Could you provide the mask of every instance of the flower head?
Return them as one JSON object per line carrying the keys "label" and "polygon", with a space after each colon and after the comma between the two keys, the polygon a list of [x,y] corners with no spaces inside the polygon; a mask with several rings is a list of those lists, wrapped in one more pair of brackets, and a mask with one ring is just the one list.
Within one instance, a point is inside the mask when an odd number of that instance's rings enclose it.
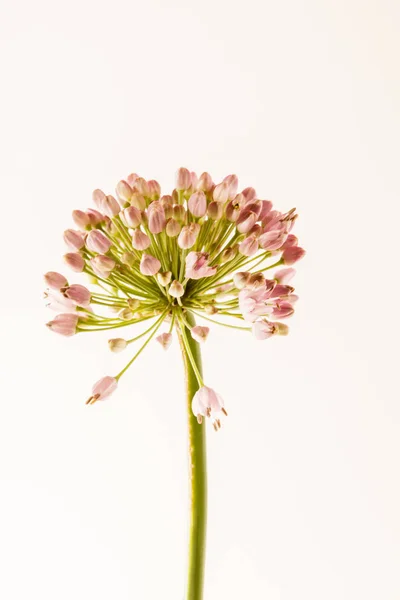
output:
{"label": "flower head", "polygon": [[[166,350],[170,345],[175,328],[188,354],[193,340],[201,344],[208,338],[210,322],[253,333],[257,340],[286,335],[289,327],[280,321],[292,316],[297,298],[291,283],[295,272],[291,266],[305,254],[292,230],[297,216],[294,208],[284,213],[274,209],[271,201],[258,198],[255,188],[249,187],[239,191],[237,175],[229,175],[216,184],[207,171],[198,176],[184,167],[177,172],[176,186],[171,193],[162,195],[159,183],[154,180],[146,180],[135,173],[118,182],[115,197],[97,188],[93,193],[94,209],[74,210],[72,216],[77,229],[66,229],[64,238],[68,251],[64,258],[66,264],[74,273],[85,273],[93,285],[92,289],[68,280],[63,274],[51,270],[45,276],[47,305],[60,313],[47,325],[51,330],[67,337],[87,331],[99,331],[144,324],[144,329],[132,337],[117,337],[109,339],[109,347],[114,352],[120,352],[139,340],[144,339],[142,346],[115,377],[105,376],[93,386],[89,404],[108,397],[115,390],[119,379],[153,338]],[[193,399],[193,412],[199,422],[210,417],[215,429],[219,429],[221,415],[226,414],[221,397],[204,383],[201,374],[196,372],[199,388]],[[195,316],[205,319],[207,324],[193,325]],[[168,323],[168,331],[159,332],[164,323]]]}

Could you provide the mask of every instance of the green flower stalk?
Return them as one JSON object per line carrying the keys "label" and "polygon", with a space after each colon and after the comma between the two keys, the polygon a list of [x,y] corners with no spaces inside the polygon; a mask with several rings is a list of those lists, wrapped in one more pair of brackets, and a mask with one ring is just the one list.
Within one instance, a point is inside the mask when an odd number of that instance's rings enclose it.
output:
{"label": "green flower stalk", "polygon": [[[288,333],[288,326],[280,321],[292,316],[297,298],[290,283],[295,271],[291,266],[305,254],[291,231],[297,217],[294,208],[285,213],[274,210],[271,201],[258,199],[255,189],[248,187],[238,193],[238,177],[229,175],[216,185],[207,172],[199,176],[181,167],[177,174],[176,185],[170,195],[161,195],[160,185],[154,180],[147,181],[133,173],[116,185],[116,198],[97,189],[92,193],[96,209],[74,210],[72,214],[77,229],[66,229],[64,238],[68,251],[64,258],[66,264],[75,274],[85,274],[93,285],[92,290],[79,283],[70,283],[64,275],[53,271],[45,274],[47,307],[60,313],[46,325],[53,331],[67,337],[79,333],[127,328],[145,323],[145,328],[132,337],[113,337],[108,342],[111,352],[126,352],[132,343],[139,346],[117,375],[104,376],[95,383],[87,403],[92,405],[111,396],[118,386],[118,382],[154,338],[165,351],[172,344],[174,330],[181,346],[186,376],[189,442],[190,488],[189,554],[186,600],[201,600],[203,592],[206,526],[206,476],[205,423],[209,421],[217,432],[227,412],[221,396],[204,383],[199,346],[207,340],[212,324],[252,333],[257,341]],[[195,324],[195,316],[203,323]]]}

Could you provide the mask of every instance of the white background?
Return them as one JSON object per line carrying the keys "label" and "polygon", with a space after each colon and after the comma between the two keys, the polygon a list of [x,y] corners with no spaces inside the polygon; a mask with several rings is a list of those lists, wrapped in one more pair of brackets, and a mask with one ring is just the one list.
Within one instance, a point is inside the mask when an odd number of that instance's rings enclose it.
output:
{"label": "white background", "polygon": [[165,191],[173,187],[175,169],[181,164],[199,172],[209,169],[215,180],[236,172],[243,187],[251,185],[283,211],[296,206],[300,215],[295,231],[309,254],[298,266],[296,288],[301,298],[288,338],[257,342],[241,332],[212,331],[204,351],[205,380],[223,395],[230,414],[220,434],[209,431],[210,515],[205,599],[300,600],[399,600],[400,532],[398,342],[400,80],[398,75],[400,4],[394,0],[210,1],[2,1],[1,34],[1,263],[0,566],[0,596],[5,600],[182,599],[186,526],[186,444],[182,369],[176,341],[167,354],[153,344],[123,380],[112,400],[89,409],[84,403],[93,382],[123,365],[127,355],[110,355],[105,336],[56,337],[44,327],[42,272],[62,267],[62,231],[71,226],[70,211],[89,206],[92,188],[100,187],[112,194],[116,182],[132,171],[160,181]]}

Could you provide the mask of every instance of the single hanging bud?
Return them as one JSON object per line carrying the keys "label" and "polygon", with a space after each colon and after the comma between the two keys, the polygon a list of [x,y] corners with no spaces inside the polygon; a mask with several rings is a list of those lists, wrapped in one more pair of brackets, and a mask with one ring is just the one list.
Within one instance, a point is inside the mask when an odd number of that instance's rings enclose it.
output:
{"label": "single hanging bud", "polygon": [[108,195],[103,202],[103,210],[104,214],[111,218],[119,214],[120,210],[120,206],[116,199],[111,195]]}
{"label": "single hanging bud", "polygon": [[92,195],[92,199],[95,205],[102,214],[103,211],[103,203],[106,197],[103,191],[99,189],[97,189],[93,191]]}
{"label": "single hanging bud", "polygon": [[161,345],[164,350],[167,350],[170,346],[172,342],[172,334],[170,333],[163,333],[155,338],[157,342]]}
{"label": "single hanging bud", "polygon": [[253,235],[250,235],[242,241],[239,245],[239,252],[245,256],[249,256],[248,257],[252,256],[257,253],[259,246],[257,238]]}
{"label": "single hanging bud", "polygon": [[94,384],[92,390],[92,394],[85,404],[91,405],[98,401],[103,400],[110,396],[114,392],[117,387],[118,382],[116,378],[108,376],[102,378]]}
{"label": "single hanging bud", "polygon": [[192,338],[196,341],[200,343],[204,343],[206,340],[208,336],[210,330],[208,327],[200,326],[197,325],[193,327],[190,330]]}
{"label": "single hanging bud", "polygon": [[125,339],[121,338],[114,338],[109,340],[108,341],[108,345],[111,351],[115,353],[118,353],[124,350],[127,346],[127,342]]}
{"label": "single hanging bud", "polygon": [[126,203],[130,202],[133,192],[131,187],[127,181],[123,180],[122,180],[117,184],[116,189],[116,193],[118,197],[122,204],[122,205]]}
{"label": "single hanging bud", "polygon": [[197,185],[197,189],[206,192],[206,193],[211,191],[214,185],[211,177],[209,173],[205,172],[203,173],[202,173],[198,181]]}
{"label": "single hanging bud", "polygon": [[224,211],[223,204],[220,203],[215,201],[212,201],[208,206],[207,213],[208,215],[211,219],[216,221],[221,219]]}
{"label": "single hanging bud", "polygon": [[131,201],[131,205],[141,211],[144,211],[146,207],[146,201],[144,197],[140,194],[136,193],[132,195]]}

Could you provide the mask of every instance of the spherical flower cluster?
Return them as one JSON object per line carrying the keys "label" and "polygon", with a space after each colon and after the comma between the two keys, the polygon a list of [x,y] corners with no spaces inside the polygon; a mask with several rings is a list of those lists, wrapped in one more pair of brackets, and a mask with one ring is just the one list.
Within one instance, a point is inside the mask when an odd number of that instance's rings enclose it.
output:
{"label": "spherical flower cluster", "polygon": [[[190,357],[188,335],[201,344],[209,336],[209,327],[187,323],[189,314],[217,324],[252,332],[257,341],[288,333],[288,328],[281,320],[292,316],[297,298],[290,283],[295,272],[292,267],[305,253],[291,232],[297,216],[294,209],[284,213],[274,210],[271,201],[258,198],[255,189],[248,187],[238,193],[238,177],[229,175],[216,185],[207,172],[199,176],[182,167],[177,173],[176,186],[170,195],[162,195],[159,183],[132,174],[116,185],[116,198],[97,189],[92,193],[95,208],[73,211],[72,215],[76,228],[63,232],[68,251],[64,257],[66,265],[75,273],[86,273],[95,287],[92,291],[80,284],[70,284],[66,277],[56,272],[48,272],[45,276],[47,305],[60,313],[47,325],[51,330],[66,336],[87,331],[117,329],[149,320],[153,324],[131,340],[119,337],[108,340],[112,352],[121,352],[131,344],[148,335],[144,343],[119,374],[102,378],[93,388],[88,404],[107,398],[116,389],[118,380],[153,338],[166,350],[172,342],[172,332],[176,329]],[[219,429],[221,415],[226,413],[221,397],[204,384],[201,375],[197,373],[200,388],[193,399],[192,409],[200,424],[204,416],[210,418],[215,429]],[[154,337],[165,322],[168,329]],[[240,320],[249,326],[235,325]]]}

